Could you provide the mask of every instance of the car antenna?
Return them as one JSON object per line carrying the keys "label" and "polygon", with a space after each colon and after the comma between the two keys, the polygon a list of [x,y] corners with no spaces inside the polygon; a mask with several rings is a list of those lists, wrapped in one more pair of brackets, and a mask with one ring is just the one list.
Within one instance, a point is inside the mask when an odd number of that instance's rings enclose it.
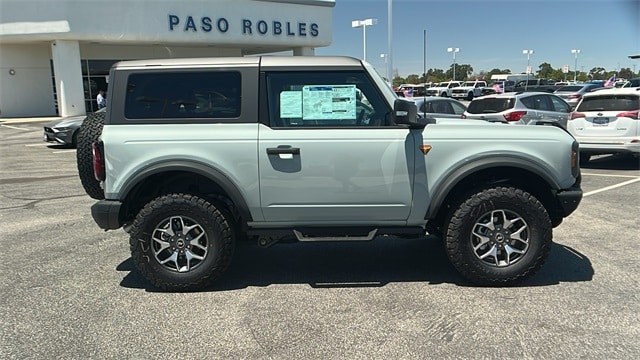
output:
{"label": "car antenna", "polygon": [[426,67],[426,42],[427,32],[425,28],[423,31],[423,70],[424,82],[423,103],[422,105],[423,109],[423,118],[427,119],[426,118],[426,108],[427,86],[427,81],[428,79]]}

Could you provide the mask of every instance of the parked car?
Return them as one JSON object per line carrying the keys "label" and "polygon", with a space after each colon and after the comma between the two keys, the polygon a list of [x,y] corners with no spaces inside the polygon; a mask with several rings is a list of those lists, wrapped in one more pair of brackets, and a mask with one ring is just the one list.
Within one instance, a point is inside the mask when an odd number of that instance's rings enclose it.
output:
{"label": "parked car", "polygon": [[492,122],[500,122],[514,124],[534,124],[553,122],[561,125],[566,128],[571,110],[570,105],[562,99],[556,95],[544,92],[527,92],[523,93],[507,93],[483,96],[472,100],[467,109],[463,114],[463,118],[484,120]]}
{"label": "parked car", "polygon": [[449,98],[445,98],[434,96],[430,96],[426,97],[414,98],[417,108],[418,116],[424,116],[422,117],[430,116],[435,117],[460,118],[466,109],[466,106],[461,102],[457,100]]}
{"label": "parked car", "polygon": [[581,99],[584,94],[600,87],[599,85],[588,83],[583,84],[576,84],[563,86],[557,89],[554,93],[566,101],[573,108],[575,108]]}
{"label": "parked car", "polygon": [[[43,141],[73,147],[77,147],[77,141],[78,131],[83,122],[87,117],[87,115],[79,115],[77,116],[73,116],[67,117],[48,123],[44,126],[44,130]],[[98,112],[102,112],[106,111],[106,107],[97,111]]]}
{"label": "parked car", "polygon": [[577,139],[580,145],[580,157],[582,165],[587,163],[592,155],[601,154],[627,153],[640,154],[640,88],[615,88],[600,90],[585,94],[575,110],[571,115],[567,128],[572,135]]}
{"label": "parked car", "polygon": [[638,78],[633,78],[626,81],[622,86],[622,87],[627,88],[631,87],[633,88],[640,87],[640,77],[636,77]]}
{"label": "parked car", "polygon": [[426,95],[433,96],[450,97],[452,89],[461,85],[463,82],[455,81],[449,81],[447,82],[443,82],[434,84],[426,90]]}

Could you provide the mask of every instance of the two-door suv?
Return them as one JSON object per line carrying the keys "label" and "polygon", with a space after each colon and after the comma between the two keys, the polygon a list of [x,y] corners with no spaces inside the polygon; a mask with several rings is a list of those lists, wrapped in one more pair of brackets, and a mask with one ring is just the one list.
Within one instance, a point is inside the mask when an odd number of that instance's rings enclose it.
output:
{"label": "two-door suv", "polygon": [[[552,246],[552,228],[575,210],[581,199],[577,141],[566,131],[556,126],[510,126],[482,121],[417,117],[415,103],[400,99],[368,63],[345,57],[267,57],[177,59],[119,62],[112,67],[107,111],[104,118],[94,117],[85,124],[79,147],[92,146],[93,167],[99,186],[89,187],[91,196],[101,199],[91,208],[94,220],[103,230],[123,228],[129,233],[132,258],[143,275],[159,289],[178,291],[200,289],[221,276],[230,263],[237,240],[255,238],[260,246],[269,246],[279,241],[365,241],[384,234],[391,241],[400,237],[423,237],[428,233],[443,238],[449,258],[459,273],[476,284],[507,285],[525,278],[540,268]],[[79,167],[87,162],[79,155]]]}

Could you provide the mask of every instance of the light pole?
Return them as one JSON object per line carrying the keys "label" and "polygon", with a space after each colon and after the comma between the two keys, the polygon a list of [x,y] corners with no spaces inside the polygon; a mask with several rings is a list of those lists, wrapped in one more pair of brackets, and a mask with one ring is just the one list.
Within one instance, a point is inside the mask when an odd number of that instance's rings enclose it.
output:
{"label": "light pole", "polygon": [[582,51],[579,49],[571,49],[571,53],[574,54],[575,61],[574,72],[574,83],[578,82],[577,81],[577,64],[578,54]]}
{"label": "light pole", "polygon": [[389,56],[387,55],[389,54],[382,53],[381,52],[380,57],[384,59],[384,62],[386,74],[387,82],[391,84],[392,81],[391,81],[389,73],[389,69],[387,65]]}
{"label": "light pole", "polygon": [[522,53],[527,55],[527,67],[526,71],[527,75],[527,81],[525,84],[525,91],[527,91],[528,82],[529,78],[529,74],[531,73],[530,60],[530,54],[531,56],[534,52],[534,50],[532,50],[526,49],[522,51]]}
{"label": "light pole", "polygon": [[459,48],[455,48],[449,47],[447,50],[447,52],[453,53],[453,81],[455,81],[456,77],[456,53],[460,51],[460,49]]}
{"label": "light pole", "polygon": [[377,23],[377,19],[365,19],[363,20],[353,20],[352,23],[352,28],[361,27],[363,28],[363,60],[366,61],[366,26],[370,26],[378,24]]}

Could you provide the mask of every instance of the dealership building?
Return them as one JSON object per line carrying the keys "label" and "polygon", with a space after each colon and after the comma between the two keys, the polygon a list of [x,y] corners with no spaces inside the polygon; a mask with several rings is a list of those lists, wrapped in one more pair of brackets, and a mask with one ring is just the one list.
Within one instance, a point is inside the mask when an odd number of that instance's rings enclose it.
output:
{"label": "dealership building", "polygon": [[121,60],[198,57],[241,56],[276,53],[294,55],[314,55],[314,48],[330,45],[332,37],[332,13],[336,0],[91,0],[0,0],[0,118],[80,115],[96,110],[96,97],[99,90],[108,91],[109,71],[112,64]]}

